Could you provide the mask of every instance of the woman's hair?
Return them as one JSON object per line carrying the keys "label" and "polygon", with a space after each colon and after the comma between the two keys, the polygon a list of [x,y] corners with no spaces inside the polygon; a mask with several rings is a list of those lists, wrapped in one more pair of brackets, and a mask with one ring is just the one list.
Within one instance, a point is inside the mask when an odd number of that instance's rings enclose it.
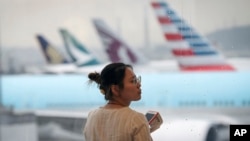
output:
{"label": "woman's hair", "polygon": [[111,85],[117,85],[121,88],[123,88],[123,80],[125,76],[125,69],[129,67],[130,68],[132,69],[132,66],[128,64],[120,63],[111,63],[104,67],[104,68],[101,72],[101,74],[96,72],[92,73],[89,73],[88,77],[90,80],[90,82],[94,82],[93,81],[97,83],[99,88],[102,94],[103,93],[105,95],[105,99],[108,100],[112,100],[113,93],[112,93],[111,89]]}

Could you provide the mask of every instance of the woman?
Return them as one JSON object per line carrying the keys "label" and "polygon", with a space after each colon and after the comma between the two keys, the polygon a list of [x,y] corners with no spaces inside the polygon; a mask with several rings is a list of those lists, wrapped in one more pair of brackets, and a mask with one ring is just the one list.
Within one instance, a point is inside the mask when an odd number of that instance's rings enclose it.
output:
{"label": "woman", "polygon": [[93,81],[97,83],[101,93],[104,94],[106,100],[108,101],[106,105],[95,110],[90,112],[89,114],[83,131],[86,141],[152,141],[152,140],[148,123],[144,115],[129,108],[130,103],[133,101],[137,101],[141,99],[141,79],[134,74],[132,66],[122,63],[111,63],[102,70],[101,74],[97,73],[89,73],[88,77],[89,77],[91,83]]}

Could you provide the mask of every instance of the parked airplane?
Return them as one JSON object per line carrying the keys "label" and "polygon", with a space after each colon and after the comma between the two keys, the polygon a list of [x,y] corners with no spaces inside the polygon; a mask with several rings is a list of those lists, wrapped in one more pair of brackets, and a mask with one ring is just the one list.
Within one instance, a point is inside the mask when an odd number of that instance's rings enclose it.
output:
{"label": "parked airplane", "polygon": [[[210,130],[215,131],[213,126],[222,123],[224,125],[233,124],[236,122],[227,119],[229,117],[235,118],[242,122],[250,124],[249,117],[250,113],[249,106],[249,94],[250,90],[247,84],[249,84],[249,73],[243,72],[238,72],[234,73],[228,72],[219,72],[215,73],[146,73],[142,74],[142,100],[131,104],[131,107],[140,109],[140,111],[153,110],[159,111],[164,118],[164,123],[160,129],[154,133],[154,138],[163,138],[180,139],[179,133],[188,140],[196,136],[198,141],[203,137],[208,136]],[[68,119],[67,114],[72,115],[68,110],[81,112],[98,107],[106,103],[99,90],[94,87],[90,88],[87,84],[88,80],[86,75],[66,75],[32,76],[2,76],[2,90],[3,104],[6,106],[11,106],[15,109],[27,109],[36,111],[38,110],[65,109],[66,116],[58,116],[61,115],[53,111],[54,117],[49,113],[41,113],[37,115],[40,117],[47,117],[47,120],[52,119]],[[202,122],[197,121],[198,116],[202,116]],[[183,120],[176,120],[177,117]],[[223,135],[224,128],[221,130]],[[217,115],[213,118],[210,116]],[[224,123],[227,120],[229,121]]]}
{"label": "parked airplane", "polygon": [[112,62],[123,62],[131,64],[138,64],[145,63],[146,59],[142,57],[144,56],[138,56],[142,54],[139,54],[139,52],[134,50],[134,48],[131,48],[119,35],[112,31],[112,30],[103,20],[99,19],[95,19],[94,18],[93,23],[98,34],[105,48],[106,53],[107,53],[109,58],[111,61]]}
{"label": "parked airplane", "polygon": [[150,60],[144,56],[137,50],[134,48],[130,46],[118,35],[114,32],[112,30],[103,20],[99,19],[93,19],[93,23],[100,38],[105,48],[105,50],[109,57],[112,62],[123,62],[127,63],[132,64],[134,65],[136,70],[139,71],[148,72],[148,71],[152,72],[173,71],[178,71],[178,66],[175,60]]}
{"label": "parked airplane", "polygon": [[[100,71],[106,64],[110,62],[111,61],[103,62],[99,61],[93,54],[88,51],[86,47],[85,47],[71,34],[66,30],[64,29],[60,29],[60,32],[63,38],[67,53],[68,53],[72,60],[76,60],[75,63],[78,66],[76,70],[75,69],[75,73],[87,74],[90,72],[96,71]],[[86,61],[87,59],[87,63]]]}
{"label": "parked airplane", "polygon": [[[137,71],[149,72],[153,72],[158,71],[156,72],[177,71],[231,71],[235,69],[229,65],[222,65],[214,64],[212,63],[226,62],[220,53],[215,50],[213,52],[215,53],[211,56],[208,55],[212,55],[206,52],[202,52],[202,50],[208,48],[205,46],[200,49],[195,49],[196,54],[186,54],[188,49],[180,49],[178,48],[173,50],[175,57],[177,54],[177,60],[150,60],[141,54],[134,48],[130,46],[118,35],[114,32],[112,30],[103,20],[99,19],[93,19],[93,23],[102,42],[105,48],[105,50],[109,57],[112,62],[117,62],[121,61],[127,63],[134,64]],[[189,67],[186,66],[185,62],[187,62],[187,65],[192,65]],[[206,63],[206,65],[200,64],[202,63]],[[220,58],[220,61],[215,59]],[[195,65],[198,63],[200,66]],[[184,39],[183,42],[187,42]],[[189,49],[190,51],[193,49]]]}
{"label": "parked airplane", "polygon": [[44,73],[52,74],[59,73],[73,73],[76,69],[77,68],[75,65],[73,60],[70,60],[65,56],[54,46],[46,39],[42,35],[38,34],[37,36],[36,34],[36,38],[42,51],[45,58],[47,62],[47,64],[42,66],[35,66],[26,68],[26,72],[29,73],[35,73],[39,74]]}
{"label": "parked airplane", "polygon": [[234,67],[227,63],[221,53],[217,51],[213,45],[206,39],[202,36],[193,28],[186,23],[185,20],[181,19],[177,13],[164,1],[153,1],[151,4],[156,14],[158,20],[162,28],[164,35],[165,39],[167,40],[168,44],[172,49],[172,53],[176,58],[179,64],[181,70],[186,71],[234,71],[235,69]]}
{"label": "parked airplane", "polygon": [[85,46],[81,43],[71,34],[65,29],[60,29],[60,32],[62,36],[66,50],[68,54],[71,58],[76,64],[76,65],[80,67],[83,66],[95,65],[100,64],[100,61],[95,57],[93,55]]}
{"label": "parked airplane", "polygon": [[48,41],[41,35],[37,35],[36,37],[38,41],[40,44],[40,46],[42,50],[48,64],[66,64],[70,62],[66,57],[62,55],[63,54],[59,52],[55,47],[48,43]]}
{"label": "parked airplane", "polygon": [[99,61],[92,55],[90,51],[88,51],[86,47],[74,38],[72,34],[71,34],[66,30],[61,28],[60,32],[64,41],[65,46],[67,54],[68,54],[70,59],[66,59],[66,57],[64,56],[53,46],[41,35],[37,35],[37,38],[42,49],[44,55],[47,61],[48,65],[40,67],[36,67],[36,69],[29,69],[25,72],[32,73],[47,73],[52,74],[73,73],[86,73],[94,69],[103,67],[103,64]]}

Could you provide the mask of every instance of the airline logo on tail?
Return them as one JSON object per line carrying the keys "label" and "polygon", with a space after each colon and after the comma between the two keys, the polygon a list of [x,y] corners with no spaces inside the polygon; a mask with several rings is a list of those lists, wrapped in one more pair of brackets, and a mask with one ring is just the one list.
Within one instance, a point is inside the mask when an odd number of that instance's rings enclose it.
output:
{"label": "airline logo on tail", "polygon": [[165,2],[161,1],[153,2],[151,4],[157,16],[159,22],[163,30],[165,39],[167,40],[169,44],[172,49],[172,52],[176,58],[182,71],[230,71],[235,70],[231,65],[227,64],[224,58],[205,38],[200,35],[190,26],[182,19],[178,16],[174,10]]}
{"label": "airline logo on tail", "polygon": [[108,55],[110,60],[113,62],[122,62],[135,64],[140,63],[143,61],[139,57],[120,37],[113,32],[112,31],[102,20],[98,19],[94,19],[93,22],[94,25],[103,43],[106,48],[105,52],[106,51]]}
{"label": "airline logo on tail", "polygon": [[57,49],[56,51],[56,48],[51,45],[42,35],[37,35],[36,37],[39,43],[41,48],[42,48],[43,53],[46,59],[49,64],[56,64],[69,63],[69,61],[64,57],[63,56]]}
{"label": "airline logo on tail", "polygon": [[64,42],[66,49],[67,52],[71,58],[78,66],[82,66],[93,65],[100,64],[100,62],[87,50],[85,46],[76,40],[67,30],[63,29],[61,29],[60,32],[64,41]]}

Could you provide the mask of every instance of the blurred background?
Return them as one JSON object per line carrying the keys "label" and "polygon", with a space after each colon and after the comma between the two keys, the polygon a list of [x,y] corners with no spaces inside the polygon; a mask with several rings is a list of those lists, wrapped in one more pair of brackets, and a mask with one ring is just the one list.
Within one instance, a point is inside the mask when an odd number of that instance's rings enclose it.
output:
{"label": "blurred background", "polygon": [[[142,100],[132,103],[131,107],[143,113],[149,110],[159,111],[164,119],[164,125],[152,134],[154,140],[190,140],[194,141],[223,140],[229,140],[229,124],[250,124],[250,90],[248,86],[250,79],[250,0],[164,0],[188,26],[192,27],[193,33],[205,38],[206,43],[213,47],[233,69],[233,71],[216,70],[208,71],[202,71],[205,68],[199,68],[201,71],[183,71],[184,63],[195,64],[199,63],[202,58],[191,60],[176,56],[171,45],[171,41],[167,40],[166,34],[169,30],[158,22],[157,12],[151,4],[152,0],[27,0],[0,0],[0,69],[1,73],[0,90],[0,140],[13,141],[17,140],[30,141],[84,141],[82,131],[88,112],[105,104],[106,102],[95,85],[88,85],[87,73],[99,71],[108,63],[116,61],[118,55],[118,61],[129,63],[134,66],[135,73],[142,76]],[[133,60],[131,56],[126,56],[129,49],[135,52],[139,57]],[[121,45],[117,54],[111,44],[113,40]],[[144,58],[138,65],[136,61],[140,57]],[[204,60],[210,64],[218,61]],[[176,132],[183,134],[181,139]]]}

